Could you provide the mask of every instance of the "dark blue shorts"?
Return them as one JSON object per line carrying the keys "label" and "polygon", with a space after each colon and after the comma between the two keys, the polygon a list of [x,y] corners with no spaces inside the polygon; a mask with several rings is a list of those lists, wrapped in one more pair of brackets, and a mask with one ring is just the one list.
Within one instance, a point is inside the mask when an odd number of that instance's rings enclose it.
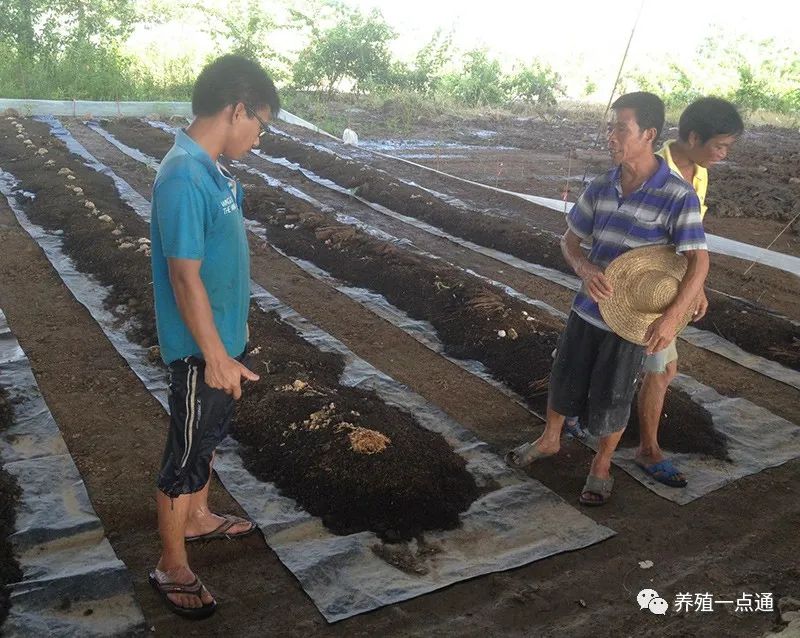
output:
{"label": "dark blue shorts", "polygon": [[604,330],[585,321],[573,311],[569,315],[566,326],[560,337],[555,360],[551,371],[549,395],[549,405],[555,412],[567,416],[580,416],[582,426],[595,436],[605,436],[625,429],[630,415],[631,404],[641,375],[646,352],[645,347],[627,341],[612,332]]}
{"label": "dark blue shorts", "polygon": [[[200,491],[210,479],[210,464],[214,450],[228,434],[233,415],[235,402],[232,396],[219,389],[212,389],[205,382],[205,360],[192,356],[169,363],[169,384],[168,395],[170,411],[170,424],[157,485],[158,489],[168,496],[175,497]],[[243,363],[244,353],[236,359]]]}

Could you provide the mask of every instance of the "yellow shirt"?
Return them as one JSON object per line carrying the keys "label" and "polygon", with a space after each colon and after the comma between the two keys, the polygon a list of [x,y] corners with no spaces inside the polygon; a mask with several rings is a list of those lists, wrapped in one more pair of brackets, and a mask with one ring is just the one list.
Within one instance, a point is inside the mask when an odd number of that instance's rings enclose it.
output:
{"label": "yellow shirt", "polygon": [[[692,181],[692,185],[697,194],[700,201],[700,209],[701,219],[706,214],[707,208],[705,201],[708,185],[708,172],[706,168],[696,164],[695,163],[694,174]],[[676,140],[668,140],[656,154],[664,158],[670,169],[680,177],[683,178],[682,173],[673,160],[669,147]]]}

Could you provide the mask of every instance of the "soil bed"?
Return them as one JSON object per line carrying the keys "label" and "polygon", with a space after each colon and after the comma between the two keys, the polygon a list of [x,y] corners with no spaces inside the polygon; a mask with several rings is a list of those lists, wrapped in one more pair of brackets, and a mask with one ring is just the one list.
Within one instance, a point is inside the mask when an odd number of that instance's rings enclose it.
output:
{"label": "soil bed", "polygon": [[[382,171],[302,145],[274,134],[262,145],[267,153],[289,159],[347,188],[355,189],[362,197],[396,211],[422,220],[479,244],[506,252],[523,259],[572,274],[561,254],[558,238],[551,233],[533,230],[517,221],[481,215],[451,206],[417,188],[401,183]],[[778,362],[796,370],[800,370],[800,328],[762,308],[735,300],[714,291],[708,291],[710,305],[707,316],[696,326],[721,335],[748,351]]]}
{"label": "soil bed", "polygon": [[[344,366],[340,356],[320,352],[274,316],[254,309],[249,318],[255,351],[250,364],[263,378],[247,388],[239,407],[234,436],[245,444],[243,456],[249,469],[260,479],[272,481],[338,534],[371,529],[389,541],[410,538],[426,529],[446,529],[458,526],[458,516],[478,495],[478,489],[464,462],[439,435],[420,427],[410,415],[384,404],[374,393],[340,386],[337,381]],[[63,230],[64,248],[82,271],[95,275],[101,282],[115,288],[109,302],[121,318],[131,319],[141,326],[153,326],[152,306],[141,301],[150,297],[150,266],[146,251],[120,247],[119,240],[150,236],[148,225],[120,201],[111,180],[81,165],[50,134],[47,126],[25,120],[25,135],[36,141],[32,149],[15,138],[9,121],[1,120],[0,134],[6,138],[0,152],[1,165],[19,179],[23,188],[36,194],[34,201],[26,200],[26,211],[34,222],[52,230]],[[133,333],[145,346],[155,342],[155,332],[140,328]],[[85,189],[81,197],[65,197],[65,182]],[[74,181],[57,173],[69,159]],[[85,208],[83,196],[97,200],[96,210]],[[104,222],[99,215],[108,214],[115,223]],[[122,309],[120,299],[135,300]],[[49,150],[43,157],[35,152],[40,147]],[[122,225],[123,235],[111,234]],[[44,166],[48,159],[55,159],[54,165]]]}
{"label": "soil bed", "polygon": [[[543,265],[573,275],[562,256],[558,238],[553,233],[534,229],[514,219],[485,215],[452,206],[418,188],[400,182],[384,171],[300,144],[282,136],[272,135],[260,144],[267,154],[289,159],[347,188],[353,189],[364,198],[406,215],[419,219],[478,244],[506,252],[530,262]],[[800,327],[756,304],[739,301],[709,289],[709,309],[707,315],[694,326],[722,336],[747,351],[800,371]],[[160,160],[171,146],[171,136],[139,120],[109,121],[107,128],[122,141],[143,150]]]}
{"label": "soil bed", "polygon": [[[290,254],[311,261],[339,278],[379,293],[414,318],[426,320],[434,326],[448,353],[456,357],[481,361],[493,375],[518,393],[536,410],[545,411],[552,354],[563,326],[561,320],[522,303],[451,267],[403,250],[336,221],[332,217],[310,210],[307,204],[290,197],[284,198],[273,189],[263,187],[249,191],[245,215],[268,226],[270,241]],[[662,440],[668,450],[697,452],[726,459],[724,439],[714,428],[709,414],[678,391],[669,390],[665,405]],[[638,444],[638,426],[634,418],[627,440],[631,446]]]}
{"label": "soil bed", "polygon": [[[448,353],[454,357],[481,361],[492,374],[523,397],[533,409],[541,412],[545,410],[550,367],[558,336],[563,326],[560,320],[526,305],[453,268],[376,239],[315,210],[306,202],[258,183],[253,177],[240,171],[237,176],[249,184],[245,212],[247,217],[261,222],[267,227],[270,241],[290,254],[311,261],[339,278],[379,293],[414,318],[429,321],[435,328]],[[706,454],[726,460],[725,440],[714,428],[709,414],[679,391],[670,390],[665,405],[662,425],[665,448]],[[127,120],[136,126],[134,131],[126,130],[125,124],[117,123],[112,132],[124,142],[153,156],[169,149],[169,135],[142,122]],[[638,445],[638,424],[633,416],[623,445]],[[497,336],[502,329],[507,337]]]}
{"label": "soil bed", "polygon": [[[0,629],[7,616],[10,605],[9,599],[10,595],[7,585],[21,580],[22,574],[13,552],[13,546],[10,540],[10,536],[15,530],[16,508],[20,494],[19,488],[14,478],[0,467]],[[0,431],[4,431],[12,424],[14,417],[13,407],[5,390],[0,387]]]}

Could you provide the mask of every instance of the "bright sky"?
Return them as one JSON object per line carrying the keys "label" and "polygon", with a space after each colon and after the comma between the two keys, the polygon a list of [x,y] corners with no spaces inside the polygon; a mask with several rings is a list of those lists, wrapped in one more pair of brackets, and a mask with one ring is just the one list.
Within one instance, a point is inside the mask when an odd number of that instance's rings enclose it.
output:
{"label": "bright sky", "polygon": [[[597,86],[598,94],[607,94],[612,84],[642,0],[617,0],[604,3],[590,0],[557,1],[525,0],[345,0],[351,5],[366,10],[377,7],[399,34],[392,48],[399,58],[408,59],[429,40],[436,29],[453,30],[455,46],[464,51],[484,45],[509,70],[515,62],[538,58],[550,63],[565,76],[573,94],[579,92],[589,75]],[[636,67],[656,70],[673,61],[690,70],[698,47],[707,39],[723,34],[728,38],[741,35],[753,39],[773,38],[781,44],[800,51],[800,3],[775,0],[667,0],[645,0],[626,64],[626,72]],[[134,48],[148,47],[162,59],[193,52],[200,56],[208,52],[208,37],[197,32],[196,15],[181,16],[181,25],[172,24],[137,35]],[[295,34],[285,33],[275,37],[273,47],[299,49]],[[265,11],[278,15],[287,0],[260,0]],[[207,0],[208,6],[231,6],[224,0]]]}
{"label": "bright sky", "polygon": [[[597,76],[597,84],[611,86],[642,0],[618,0],[602,2],[588,0],[548,1],[481,0],[474,2],[459,0],[349,0],[350,4],[365,9],[378,8],[400,35],[395,50],[400,55],[406,55],[428,40],[437,27],[453,28],[455,44],[465,49],[484,45],[510,65],[515,60],[536,57],[549,62],[557,68],[583,67]],[[772,38],[800,50],[800,3],[774,0],[670,0],[666,1],[645,0],[625,67],[639,66],[645,67],[663,60],[667,47],[678,51],[678,61],[683,65],[691,64],[698,46],[718,32],[745,35],[757,39]]]}

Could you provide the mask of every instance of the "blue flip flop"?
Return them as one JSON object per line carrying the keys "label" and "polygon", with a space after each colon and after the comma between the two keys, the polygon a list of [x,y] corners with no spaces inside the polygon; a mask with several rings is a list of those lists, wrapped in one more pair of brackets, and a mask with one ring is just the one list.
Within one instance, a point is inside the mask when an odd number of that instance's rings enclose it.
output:
{"label": "blue flip flop", "polygon": [[676,477],[681,474],[669,459],[665,459],[659,462],[649,465],[636,461],[635,462],[645,473],[656,481],[667,486],[675,488],[681,488],[686,487],[687,483],[686,479],[680,479]]}
{"label": "blue flip flop", "polygon": [[587,439],[588,433],[581,425],[578,417],[566,417],[564,425],[564,433],[574,439],[580,440]]}

